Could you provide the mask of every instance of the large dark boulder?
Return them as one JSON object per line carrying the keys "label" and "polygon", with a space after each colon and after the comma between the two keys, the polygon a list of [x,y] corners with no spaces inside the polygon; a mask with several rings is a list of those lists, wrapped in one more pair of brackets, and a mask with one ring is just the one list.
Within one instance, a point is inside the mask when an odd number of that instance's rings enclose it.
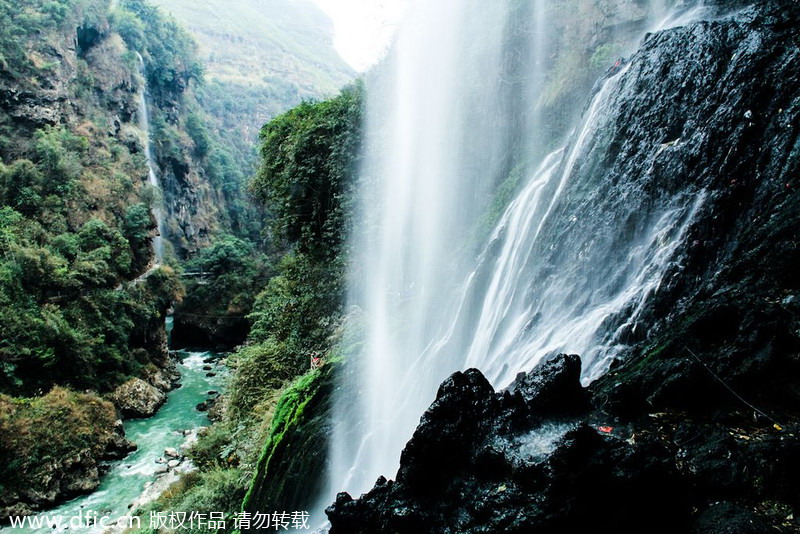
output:
{"label": "large dark boulder", "polygon": [[[331,534],[392,532],[405,533],[552,532],[573,530],[630,531],[646,521],[656,529],[685,530],[689,518],[684,502],[685,489],[661,442],[646,438],[633,445],[614,436],[602,435],[588,423],[590,407],[587,394],[579,382],[580,361],[574,356],[562,355],[519,378],[512,388],[496,393],[479,371],[473,369],[453,375],[442,384],[436,398],[403,452],[396,481],[379,480],[374,489],[356,501],[343,492],[327,511],[332,524]],[[535,412],[544,408],[548,415],[547,420]]]}
{"label": "large dark boulder", "polygon": [[[396,481],[380,477],[372,490],[356,499],[342,492],[326,511],[331,523],[331,534],[397,533],[438,534],[597,532],[763,532],[762,526],[796,528],[790,515],[800,493],[800,440],[796,439],[797,424],[780,430],[739,413],[709,414],[701,419],[675,410],[632,419],[606,410],[603,401],[581,387],[573,356],[561,355],[516,380],[512,387],[496,393],[477,369],[455,374],[445,381],[402,454]],[[535,412],[537,405],[548,407],[545,414]]]}

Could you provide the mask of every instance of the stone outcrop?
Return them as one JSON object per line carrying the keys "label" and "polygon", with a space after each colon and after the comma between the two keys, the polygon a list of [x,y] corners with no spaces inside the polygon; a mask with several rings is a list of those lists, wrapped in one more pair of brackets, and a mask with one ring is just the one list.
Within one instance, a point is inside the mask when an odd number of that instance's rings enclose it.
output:
{"label": "stone outcrop", "polygon": [[108,396],[126,418],[134,418],[151,417],[166,400],[166,394],[159,389],[139,378],[132,378],[120,386]]}
{"label": "stone outcrop", "polygon": [[[91,394],[77,394],[55,387],[43,400],[34,401],[33,409],[25,404],[8,404],[6,398],[0,398],[5,419],[0,426],[0,441],[6,447],[12,442],[16,448],[3,458],[16,467],[13,481],[3,480],[3,489],[0,493],[0,523],[12,515],[27,515],[52,506],[65,499],[97,489],[109,461],[121,459],[137,447],[125,438],[122,422],[115,418],[114,405]],[[76,420],[80,422],[80,428],[74,426]]]}
{"label": "stone outcrop", "polygon": [[217,351],[226,351],[231,350],[245,342],[249,331],[249,322],[242,317],[221,316],[217,317],[199,313],[193,314],[191,309],[184,314],[182,310],[175,313],[171,338],[174,347],[184,347],[210,349]]}
{"label": "stone outcrop", "polygon": [[580,386],[578,357],[561,355],[527,375],[521,375],[509,389],[496,392],[477,369],[455,373],[441,385],[437,395],[402,454],[396,480],[378,479],[374,488],[357,500],[342,492],[327,512],[332,525],[331,534],[381,533],[438,534],[596,532],[732,532],[724,529],[737,524],[737,532],[764,532],[763,525],[799,527],[787,518],[800,490],[800,441],[794,437],[798,425],[778,431],[765,421],[754,425],[745,414],[728,414],[727,419],[698,421],[679,413],[662,413],[626,421],[603,411],[602,401]]}

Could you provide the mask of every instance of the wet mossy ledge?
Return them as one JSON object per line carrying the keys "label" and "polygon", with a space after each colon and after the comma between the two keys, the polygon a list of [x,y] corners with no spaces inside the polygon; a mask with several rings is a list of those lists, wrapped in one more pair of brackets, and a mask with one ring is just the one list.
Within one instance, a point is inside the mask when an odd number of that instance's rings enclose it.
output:
{"label": "wet mossy ledge", "polygon": [[333,423],[332,410],[332,395],[335,384],[344,364],[341,360],[333,360],[295,380],[283,393],[275,409],[268,437],[261,453],[251,485],[243,503],[243,510],[253,513],[268,510],[309,510],[327,485],[326,468]]}

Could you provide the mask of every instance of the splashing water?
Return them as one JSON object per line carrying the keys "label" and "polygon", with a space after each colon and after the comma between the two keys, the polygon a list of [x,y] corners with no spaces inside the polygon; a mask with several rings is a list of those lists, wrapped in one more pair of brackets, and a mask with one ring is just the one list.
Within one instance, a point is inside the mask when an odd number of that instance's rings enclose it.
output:
{"label": "splashing water", "polygon": [[[519,124],[520,104],[536,101],[544,85],[549,25],[546,0],[532,2],[524,26],[514,25],[516,14],[502,3],[445,1],[420,3],[398,35],[394,53],[369,91],[367,129],[373,137],[361,175],[366,188],[361,216],[363,231],[353,237],[357,258],[350,300],[362,308],[367,322],[365,350],[355,358],[353,377],[338,390],[329,493],[321,498],[326,504],[341,489],[356,494],[369,489],[378,475],[395,473],[401,451],[443,379],[456,370],[477,366],[497,388],[505,386],[519,373],[560,352],[581,354],[586,383],[603,373],[637,327],[648,298],[657,291],[667,270],[680,260],[680,247],[706,195],[701,191],[685,191],[653,200],[634,183],[607,184],[599,166],[615,117],[610,108],[627,68],[608,76],[598,87],[566,146],[544,157],[502,215],[478,259],[464,261],[456,249],[484,208],[495,179],[509,169],[505,155],[513,139],[522,139],[523,146],[536,147],[542,118],[536,113],[524,113],[530,122]],[[517,59],[527,64],[524,82],[508,83],[509,32],[528,32],[527,50],[512,46]],[[664,2],[653,2],[649,13],[660,29],[686,23],[701,14],[702,7],[667,17]]]}

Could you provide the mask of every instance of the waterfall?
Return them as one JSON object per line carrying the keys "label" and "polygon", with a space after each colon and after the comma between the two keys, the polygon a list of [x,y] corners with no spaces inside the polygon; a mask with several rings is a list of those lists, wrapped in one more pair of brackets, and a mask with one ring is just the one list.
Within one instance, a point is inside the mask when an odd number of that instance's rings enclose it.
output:
{"label": "waterfall", "polygon": [[[474,223],[487,208],[493,185],[510,167],[504,156],[515,142],[534,155],[544,152],[542,114],[532,111],[547,81],[546,63],[553,32],[547,0],[530,1],[520,20],[519,3],[446,0],[418,3],[399,31],[392,55],[368,88],[367,127],[370,137],[360,177],[364,186],[359,231],[352,238],[356,256],[350,300],[364,311],[367,335],[362,353],[353,356],[354,371],[338,391],[328,502],[337,489],[357,494],[370,488],[379,475],[394,476],[402,449],[443,379],[455,371],[477,366],[496,387],[507,386],[515,375],[560,352],[581,354],[586,383],[600,375],[640,328],[640,315],[668,269],[680,261],[680,249],[695,214],[701,209],[706,195],[701,191],[656,196],[643,184],[607,181],[603,174],[603,154],[610,152],[607,133],[615,120],[612,102],[626,73],[624,65],[596,86],[595,94],[563,148],[541,156],[500,218],[478,258],[462,253]],[[646,14],[662,28],[684,23],[700,11],[682,8],[680,17],[664,18],[663,1],[652,1]],[[654,147],[653,158],[665,147]]]}
{"label": "waterfall", "polygon": [[[138,93],[139,106],[138,115],[138,120],[139,128],[145,133],[145,153],[148,170],[148,182],[156,191],[161,192],[160,183],[157,176],[156,167],[150,140],[150,113],[146,95],[146,77],[144,60],[140,53],[136,52],[143,80]],[[160,205],[160,200],[155,200],[156,204],[153,207],[153,214],[155,218],[157,226],[157,233],[153,239],[153,245],[156,264],[161,264],[163,260],[163,232],[164,219],[163,210]]]}

